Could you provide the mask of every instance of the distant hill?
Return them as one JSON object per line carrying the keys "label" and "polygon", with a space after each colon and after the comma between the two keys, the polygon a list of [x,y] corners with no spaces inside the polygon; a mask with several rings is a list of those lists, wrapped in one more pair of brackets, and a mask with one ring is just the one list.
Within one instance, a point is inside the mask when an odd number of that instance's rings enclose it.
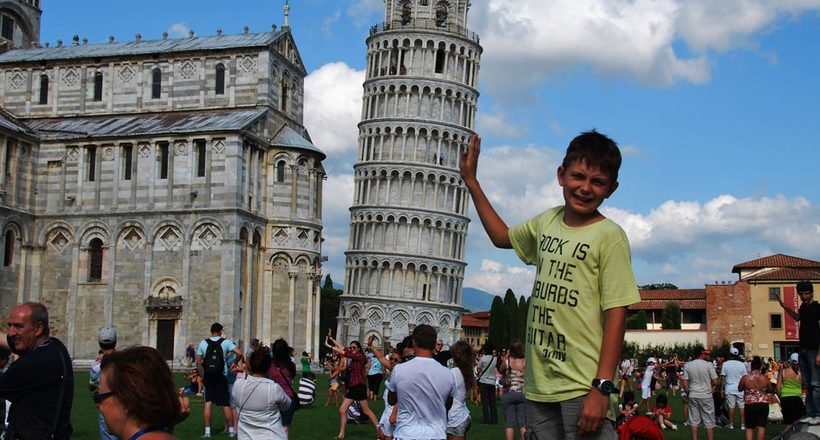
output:
{"label": "distant hill", "polygon": [[[463,301],[463,306],[471,312],[488,311],[491,307],[492,302],[495,295],[479,289],[466,287],[467,288],[463,288],[463,293],[462,297]],[[343,285],[334,281],[333,284],[334,288],[343,289]]]}
{"label": "distant hill", "polygon": [[463,306],[471,312],[487,311],[490,310],[495,295],[479,289],[466,287],[463,290],[462,298]]}

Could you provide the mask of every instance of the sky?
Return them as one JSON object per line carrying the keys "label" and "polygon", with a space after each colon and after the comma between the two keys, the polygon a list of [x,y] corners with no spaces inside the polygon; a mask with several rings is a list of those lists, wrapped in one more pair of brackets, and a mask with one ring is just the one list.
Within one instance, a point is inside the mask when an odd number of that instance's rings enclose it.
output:
{"label": "sky", "polygon": [[[670,282],[681,288],[702,288],[705,284],[737,280],[733,265],[777,252],[820,261],[820,0],[473,0],[467,26],[478,34],[484,50],[481,60],[476,130],[483,137],[478,179],[501,215],[511,226],[563,202],[555,173],[569,141],[580,132],[594,128],[617,140],[624,156],[617,191],[603,204],[602,213],[622,225],[631,242],[635,274],[639,284]],[[356,155],[368,27],[384,20],[384,0],[291,0],[290,27],[309,75],[305,81],[305,124],[315,145],[327,154],[324,193],[324,272],[341,284],[353,191],[353,165]],[[143,0],[138,4],[111,0],[43,1],[41,43],[70,42],[74,33],[94,43],[132,40],[137,32],[147,41],[168,32],[173,37],[186,37],[190,29],[200,36],[241,33],[244,26],[261,33],[282,25],[284,0],[174,1]],[[512,251],[493,248],[471,208],[464,285],[503,295],[507,288],[528,296],[535,271],[518,260]]]}

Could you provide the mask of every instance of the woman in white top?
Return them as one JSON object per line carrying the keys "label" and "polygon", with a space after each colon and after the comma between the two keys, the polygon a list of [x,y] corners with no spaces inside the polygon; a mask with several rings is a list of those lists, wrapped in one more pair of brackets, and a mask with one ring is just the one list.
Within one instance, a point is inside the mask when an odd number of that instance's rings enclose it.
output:
{"label": "woman in white top", "polygon": [[475,382],[474,371],[475,356],[471,346],[466,342],[461,340],[450,346],[450,351],[454,368],[451,369],[455,382],[452,405],[448,413],[447,429],[446,431],[448,440],[466,440],[467,436],[466,434],[470,427],[471,423],[471,419],[469,411],[466,406],[467,390],[472,388]]}
{"label": "woman in white top", "polygon": [[281,411],[285,410],[290,407],[291,403],[290,399],[279,385],[266,377],[272,361],[268,347],[263,347],[254,351],[249,360],[249,376],[244,379],[237,379],[232,390],[232,396],[239,414],[237,440],[272,440],[287,440],[287,434],[282,424]]}

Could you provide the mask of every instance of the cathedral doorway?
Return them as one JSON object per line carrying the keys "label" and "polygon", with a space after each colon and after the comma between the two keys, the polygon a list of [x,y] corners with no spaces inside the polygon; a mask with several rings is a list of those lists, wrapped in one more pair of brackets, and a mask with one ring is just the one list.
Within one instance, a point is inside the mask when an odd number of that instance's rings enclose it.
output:
{"label": "cathedral doorway", "polygon": [[176,320],[168,319],[160,319],[156,321],[157,326],[156,337],[156,348],[166,360],[174,360],[175,328]]}

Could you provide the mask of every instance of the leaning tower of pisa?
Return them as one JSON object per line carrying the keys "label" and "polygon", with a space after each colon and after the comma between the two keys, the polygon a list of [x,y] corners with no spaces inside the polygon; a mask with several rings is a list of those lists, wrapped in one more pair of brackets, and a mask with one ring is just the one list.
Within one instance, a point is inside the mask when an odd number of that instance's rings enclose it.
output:
{"label": "leaning tower of pisa", "polygon": [[354,166],[355,182],[343,294],[341,300],[336,333],[341,341],[364,340],[372,334],[396,344],[418,324],[429,324],[437,328],[441,339],[449,343],[458,339],[460,330],[461,296],[465,263],[464,256],[468,222],[468,192],[460,180],[458,162],[473,132],[478,94],[476,85],[482,49],[477,35],[466,27],[469,0],[385,0],[385,22],[373,26],[367,39],[367,63],[357,161]]}

